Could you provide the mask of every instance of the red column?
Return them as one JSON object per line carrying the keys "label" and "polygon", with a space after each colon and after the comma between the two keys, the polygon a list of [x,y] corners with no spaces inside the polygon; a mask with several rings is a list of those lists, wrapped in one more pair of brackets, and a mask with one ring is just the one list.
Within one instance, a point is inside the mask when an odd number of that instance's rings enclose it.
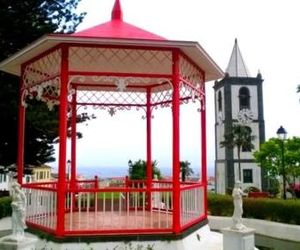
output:
{"label": "red column", "polygon": [[180,117],[179,119],[180,113],[180,88],[179,83],[180,85],[179,66],[179,54],[177,50],[173,52],[173,67],[172,71],[173,77],[172,76],[173,88],[172,110],[173,114],[173,210],[173,233],[179,233],[181,228],[180,221]]}
{"label": "red column", "polygon": [[24,84],[23,80],[24,72],[24,66],[23,64],[21,70],[20,83],[19,100],[18,121],[18,145],[17,166],[17,173],[18,183],[22,185],[23,180],[24,164],[24,147],[25,127],[25,108],[24,106],[25,96],[23,96]]}
{"label": "red column", "polygon": [[72,96],[72,106],[71,115],[72,113],[71,120],[71,176],[70,185],[72,192],[72,207],[74,211],[76,204],[76,199],[74,190],[76,186],[76,145],[77,139],[76,141],[77,135],[77,125],[76,121],[77,113],[77,89],[75,89],[75,91]]}
{"label": "red column", "polygon": [[76,179],[76,144],[77,126],[76,120],[77,114],[77,109],[76,111],[77,103],[76,105],[77,99],[77,94],[76,89],[72,96],[72,108],[71,115],[72,113],[71,120],[71,185],[74,189],[75,185]]}
{"label": "red column", "polygon": [[202,98],[203,98],[201,102],[201,149],[202,147],[201,156],[201,171],[202,175],[201,176],[201,180],[204,186],[204,200],[205,212],[205,216],[207,216],[207,154],[206,135],[206,106],[205,87],[205,83],[202,84],[204,84],[203,89],[204,94]]}
{"label": "red column", "polygon": [[59,163],[58,174],[57,195],[57,219],[56,236],[64,236],[64,227],[65,203],[66,181],[66,157],[67,135],[67,103],[68,66],[68,47],[62,46],[61,51],[62,49],[61,58],[62,56],[61,67],[61,71],[60,94],[59,101],[60,99],[59,114]]}
{"label": "red column", "polygon": [[151,209],[152,205],[151,204],[152,199],[151,198],[151,192],[150,190],[152,186],[152,137],[151,139],[152,133],[152,128],[151,119],[152,115],[151,106],[151,89],[149,88],[148,87],[146,95],[147,100],[146,111],[146,133],[147,133],[146,137],[147,151],[146,160],[147,164],[146,168],[147,178],[147,199],[148,209]]}

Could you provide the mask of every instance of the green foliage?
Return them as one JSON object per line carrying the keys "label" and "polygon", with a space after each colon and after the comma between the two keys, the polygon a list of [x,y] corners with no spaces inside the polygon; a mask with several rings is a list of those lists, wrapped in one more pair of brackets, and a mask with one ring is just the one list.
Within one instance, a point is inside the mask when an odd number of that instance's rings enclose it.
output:
{"label": "green foliage", "polygon": [[276,138],[272,138],[262,144],[259,151],[254,152],[254,156],[255,160],[260,166],[266,170],[267,176],[271,185],[269,186],[271,190],[276,190],[278,187],[278,179],[283,173],[282,143],[284,143],[284,168],[286,176],[286,180],[290,185],[295,184],[296,178],[300,177],[300,137],[294,137],[290,138],[283,142]]}
{"label": "green foliage", "polygon": [[[300,225],[300,218],[299,214],[300,208],[300,200],[293,199],[293,200],[270,199],[268,198],[243,198],[243,211],[244,209],[243,217],[248,218],[252,218],[272,221],[285,223],[290,224],[295,224]],[[232,216],[233,212],[233,205],[232,196],[227,195],[208,194],[208,209],[211,215],[220,216]]]}
{"label": "green foliage", "polygon": [[182,182],[185,182],[187,177],[191,176],[194,173],[192,168],[190,168],[191,163],[188,161],[180,161],[180,165],[181,177]]}
{"label": "green foliage", "polygon": [[[146,178],[146,161],[139,159],[133,163],[130,159],[128,162],[129,170],[128,169],[130,179],[135,180],[145,180]],[[159,180],[161,177],[161,175],[160,171],[157,167],[157,161],[153,161],[152,164],[152,179],[156,175]]]}
{"label": "green foliage", "polygon": [[11,197],[4,197],[0,198],[0,218],[6,217],[11,215],[12,212],[11,207]]}
{"label": "green foliage", "polygon": [[241,175],[240,156],[241,150],[252,151],[250,150],[254,148],[254,146],[252,142],[253,141],[255,137],[251,134],[251,130],[249,127],[238,124],[233,124],[232,127],[231,131],[228,133],[224,134],[224,141],[221,141],[220,144],[221,147],[235,148],[236,146],[237,150],[238,157],[239,163],[239,180],[241,180]]}
{"label": "green foliage", "polygon": [[232,197],[229,195],[220,195],[212,193],[209,193],[208,196],[208,208],[209,212],[211,215],[220,216],[232,216],[233,212],[233,204]]}
{"label": "green foliage", "polygon": [[[84,17],[84,13],[76,13],[76,9],[80,0],[17,0],[13,1],[0,1],[0,35],[1,39],[0,54],[0,62],[38,38],[45,34],[56,32],[66,33],[73,32]],[[39,164],[55,160],[53,157],[54,150],[51,144],[57,135],[57,111],[51,112],[47,111],[44,104],[38,103],[35,112],[31,106],[34,103],[30,103],[26,113],[26,134],[25,163],[32,164]],[[0,143],[0,165],[7,166],[16,162],[17,140],[17,124],[19,88],[19,79],[6,73],[0,72],[0,118],[1,122]]]}

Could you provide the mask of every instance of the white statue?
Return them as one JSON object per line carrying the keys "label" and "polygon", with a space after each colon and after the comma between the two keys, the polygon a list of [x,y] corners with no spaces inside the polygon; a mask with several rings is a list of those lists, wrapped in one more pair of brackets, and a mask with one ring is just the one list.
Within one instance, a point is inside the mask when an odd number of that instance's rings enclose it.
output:
{"label": "white statue", "polygon": [[26,197],[24,193],[21,189],[20,184],[16,182],[15,181],[12,185],[12,201],[11,205],[12,209],[12,233],[13,237],[18,238],[23,238],[24,236],[24,230],[26,227],[25,219],[25,215],[26,209],[25,210],[26,202]]}
{"label": "white statue", "polygon": [[236,181],[235,186],[232,192],[233,201],[234,205],[234,212],[232,217],[233,221],[233,224],[232,229],[239,230],[243,230],[246,228],[242,223],[243,205],[243,198],[242,198],[244,194],[241,188],[241,183],[240,181]]}

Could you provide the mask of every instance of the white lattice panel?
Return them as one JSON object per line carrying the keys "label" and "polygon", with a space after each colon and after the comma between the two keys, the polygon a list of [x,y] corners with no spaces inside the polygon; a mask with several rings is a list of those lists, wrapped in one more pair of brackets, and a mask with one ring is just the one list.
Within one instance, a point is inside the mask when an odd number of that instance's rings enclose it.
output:
{"label": "white lattice panel", "polygon": [[204,83],[204,76],[201,71],[200,71],[192,64],[182,56],[180,56],[180,60],[179,62],[180,68],[180,72],[181,78],[182,78],[191,84],[195,86],[199,85]]}
{"label": "white lattice panel", "polygon": [[127,92],[105,91],[78,91],[77,94],[77,103],[80,104],[94,105],[103,106],[112,106],[110,107],[119,106],[125,106],[129,107],[134,106],[138,106],[145,105],[146,103],[146,95],[145,93],[135,92]]}
{"label": "white lattice panel", "polygon": [[70,71],[91,72],[104,72],[127,73],[163,74],[171,74],[172,70],[172,54],[170,51],[150,50],[135,49],[113,48],[101,48],[79,47],[70,47]]}
{"label": "white lattice panel", "polygon": [[61,50],[59,49],[55,51],[54,51],[27,65],[24,70],[23,79],[25,87],[26,88],[30,87],[36,84],[39,84],[52,78],[59,75],[60,74],[61,60]]}

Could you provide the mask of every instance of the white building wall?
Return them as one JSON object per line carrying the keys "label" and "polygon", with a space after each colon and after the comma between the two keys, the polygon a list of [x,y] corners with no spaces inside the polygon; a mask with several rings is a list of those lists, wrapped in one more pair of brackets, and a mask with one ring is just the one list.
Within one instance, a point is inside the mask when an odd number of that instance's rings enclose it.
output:
{"label": "white building wall", "polygon": [[225,194],[226,191],[225,186],[225,164],[223,163],[217,163],[216,168],[216,192],[221,194]]}

